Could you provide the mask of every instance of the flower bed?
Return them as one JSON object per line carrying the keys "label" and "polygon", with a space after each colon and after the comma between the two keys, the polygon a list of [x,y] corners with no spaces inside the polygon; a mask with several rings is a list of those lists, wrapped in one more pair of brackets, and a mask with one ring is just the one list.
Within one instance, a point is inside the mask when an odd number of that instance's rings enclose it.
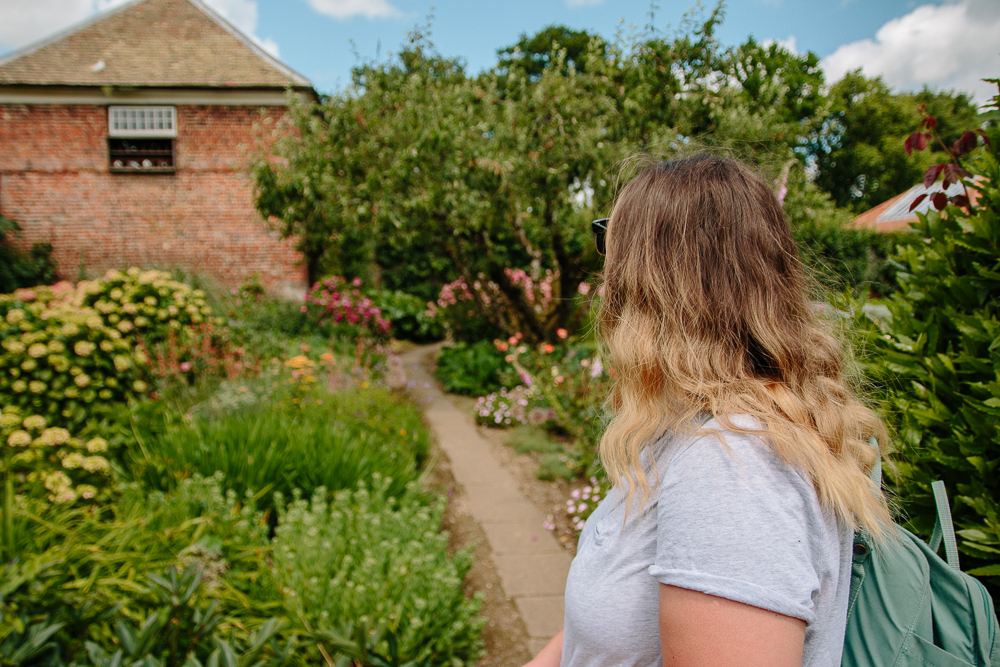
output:
{"label": "flower bed", "polygon": [[[418,410],[394,390],[406,384],[400,363],[370,341],[374,332],[329,328],[333,338],[294,338],[216,320],[203,294],[163,273],[130,270],[76,285],[63,284],[0,296],[0,463],[0,564],[5,574],[0,596],[0,661],[17,649],[45,664],[216,664],[232,657],[240,664],[277,665],[347,664],[472,665],[481,655],[479,600],[465,598],[462,586],[471,558],[465,551],[449,556],[447,535],[440,532],[442,505],[414,486],[427,455],[429,437]],[[269,358],[243,351],[249,342],[266,339]],[[367,323],[382,331],[381,316],[369,308]]]}

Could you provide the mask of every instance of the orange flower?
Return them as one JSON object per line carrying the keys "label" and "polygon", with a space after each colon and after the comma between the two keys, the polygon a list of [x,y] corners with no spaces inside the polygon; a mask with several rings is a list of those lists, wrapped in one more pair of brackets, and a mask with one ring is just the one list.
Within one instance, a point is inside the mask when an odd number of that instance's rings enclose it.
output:
{"label": "orange flower", "polygon": [[550,353],[554,352],[555,349],[553,345],[546,343],[543,347],[543,351],[546,353]]}

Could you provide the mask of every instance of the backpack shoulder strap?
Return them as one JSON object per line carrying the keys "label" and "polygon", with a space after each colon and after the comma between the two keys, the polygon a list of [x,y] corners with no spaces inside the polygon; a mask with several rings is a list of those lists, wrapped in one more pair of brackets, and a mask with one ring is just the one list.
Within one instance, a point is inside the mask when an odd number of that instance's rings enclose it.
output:
{"label": "backpack shoulder strap", "polygon": [[935,501],[937,516],[933,533],[928,543],[931,550],[936,553],[943,539],[947,563],[952,569],[960,571],[960,566],[955,533],[946,489],[943,481],[939,480],[931,483]]}

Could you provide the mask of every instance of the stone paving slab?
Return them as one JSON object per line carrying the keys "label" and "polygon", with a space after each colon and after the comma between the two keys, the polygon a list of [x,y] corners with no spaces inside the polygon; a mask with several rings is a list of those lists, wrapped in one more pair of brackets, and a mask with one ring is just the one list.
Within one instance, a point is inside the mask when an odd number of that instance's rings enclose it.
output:
{"label": "stone paving slab", "polygon": [[483,527],[505,594],[514,600],[530,637],[529,649],[534,656],[563,625],[563,594],[571,558],[551,534],[542,527],[543,515],[520,491],[514,478],[493,456],[487,442],[480,436],[473,420],[455,407],[440,390],[423,365],[427,355],[435,353],[433,347],[419,347],[402,356],[415,397],[421,402],[427,420],[443,452],[449,459],[456,482],[464,487],[470,515]]}
{"label": "stone paving slab", "polygon": [[[569,554],[563,553],[524,554],[518,555],[493,555],[493,560],[496,566],[506,593],[517,601],[518,597],[529,597],[555,595],[563,595],[570,562]],[[529,630],[529,635],[536,636],[540,635]]]}
{"label": "stone paving slab", "polygon": [[498,501],[492,499],[488,500],[470,500],[468,504],[471,514],[480,524],[493,523],[508,523],[531,524],[541,527],[544,518],[533,504],[523,499],[518,500]]}
{"label": "stone paving slab", "polygon": [[[562,621],[564,614],[564,600],[561,596],[522,597],[515,599],[516,605],[525,623],[529,623],[543,631],[545,636],[550,638],[562,629]],[[552,622],[557,618],[559,622]]]}
{"label": "stone paving slab", "polygon": [[557,546],[553,546],[551,541],[542,539],[543,534],[548,534],[540,525],[533,523],[483,523],[482,526],[493,553],[500,555],[507,555],[560,552],[561,548]]}

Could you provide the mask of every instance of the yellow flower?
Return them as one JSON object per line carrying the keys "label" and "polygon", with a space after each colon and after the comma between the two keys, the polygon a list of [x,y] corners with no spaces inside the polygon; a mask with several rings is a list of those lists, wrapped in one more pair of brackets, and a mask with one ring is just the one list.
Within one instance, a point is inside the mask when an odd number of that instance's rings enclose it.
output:
{"label": "yellow flower", "polygon": [[28,355],[34,358],[38,358],[46,355],[48,351],[48,347],[44,344],[40,343],[35,343],[28,348]]}
{"label": "yellow flower", "polygon": [[144,303],[150,306],[157,306],[158,303],[156,298],[152,296],[148,296],[144,298]]}
{"label": "yellow flower", "polygon": [[82,460],[82,467],[89,472],[97,472],[106,473],[110,472],[110,465],[107,459],[101,456],[90,456]]}
{"label": "yellow flower", "polygon": [[86,442],[86,448],[88,452],[94,454],[104,452],[108,450],[108,444],[106,440],[100,437],[96,437]]}
{"label": "yellow flower", "polygon": [[16,447],[21,447],[28,446],[32,440],[31,436],[25,431],[19,430],[14,432],[8,437],[7,442],[8,445]]}
{"label": "yellow flower", "polygon": [[70,441],[71,437],[69,431],[63,428],[55,427],[46,428],[39,438],[39,444],[43,445],[52,446],[62,445]]}
{"label": "yellow flower", "polygon": [[103,325],[103,320],[97,315],[92,315],[86,319],[85,323],[89,328],[94,329],[100,329]]}
{"label": "yellow flower", "polygon": [[144,393],[148,389],[148,385],[144,382],[140,380],[138,380],[133,383],[133,388],[136,392],[140,393]]}
{"label": "yellow flower", "polygon": [[14,426],[20,425],[21,419],[17,415],[5,413],[0,416],[0,429],[8,429]]}
{"label": "yellow flower", "polygon": [[14,354],[22,354],[25,350],[25,345],[19,341],[8,339],[3,341],[2,346],[10,352]]}
{"label": "yellow flower", "polygon": [[74,352],[79,356],[85,357],[90,355],[96,348],[95,344],[88,341],[78,341],[74,346]]}
{"label": "yellow flower", "polygon": [[36,380],[29,382],[28,389],[33,393],[37,394],[41,394],[46,391],[47,387],[45,383],[40,381]]}
{"label": "yellow flower", "polygon": [[74,382],[78,387],[83,388],[89,385],[91,380],[87,374],[81,373],[74,377]]}
{"label": "yellow flower", "polygon": [[132,361],[128,356],[124,355],[116,355],[113,360],[115,368],[118,372],[123,372],[129,369],[132,365]]}
{"label": "yellow flower", "polygon": [[25,319],[25,314],[23,310],[19,309],[11,309],[7,314],[5,319],[9,324],[13,325],[17,324]]}
{"label": "yellow flower", "polygon": [[23,361],[20,366],[24,371],[29,372],[33,371],[37,366],[37,362],[33,359],[30,358]]}
{"label": "yellow flower", "polygon": [[54,341],[49,342],[47,347],[50,354],[62,354],[66,349],[65,344],[60,341],[52,340]]}
{"label": "yellow flower", "polygon": [[85,499],[92,499],[97,495],[98,489],[91,485],[84,484],[77,487],[76,492],[79,496]]}
{"label": "yellow flower", "polygon": [[113,300],[117,301],[121,299],[123,295],[123,291],[119,288],[115,288],[110,291],[109,295]]}
{"label": "yellow flower", "polygon": [[33,415],[26,417],[23,421],[23,426],[28,429],[35,430],[41,430],[45,428],[47,422],[44,417],[37,415]]}
{"label": "yellow flower", "polygon": [[287,367],[295,369],[308,368],[313,367],[314,363],[307,357],[303,355],[297,355],[287,360],[284,365]]}
{"label": "yellow flower", "polygon": [[104,340],[100,342],[99,346],[102,351],[106,353],[110,353],[110,352],[114,351],[114,344],[109,340]]}
{"label": "yellow flower", "polygon": [[11,389],[16,393],[22,393],[27,390],[27,383],[23,380],[18,380],[11,384]]}
{"label": "yellow flower", "polygon": [[117,329],[123,333],[127,333],[134,329],[134,325],[130,322],[125,319],[117,324]]}
{"label": "yellow flower", "polygon": [[135,315],[138,311],[138,306],[133,303],[127,303],[122,305],[122,310],[123,312],[130,315]]}
{"label": "yellow flower", "polygon": [[67,469],[75,469],[83,466],[88,457],[85,457],[78,453],[70,453],[62,459],[62,466]]}

